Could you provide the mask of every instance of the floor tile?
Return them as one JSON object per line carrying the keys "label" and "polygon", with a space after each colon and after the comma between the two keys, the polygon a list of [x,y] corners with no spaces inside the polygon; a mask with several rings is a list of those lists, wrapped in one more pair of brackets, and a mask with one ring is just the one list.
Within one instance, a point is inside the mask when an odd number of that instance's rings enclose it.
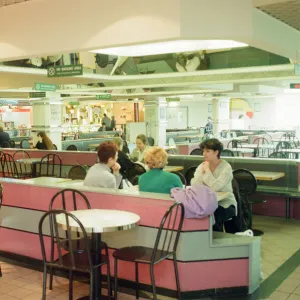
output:
{"label": "floor tile", "polygon": [[279,292],[281,291],[276,291],[268,298],[271,300],[284,300],[289,299],[287,298],[291,295],[289,293]]}

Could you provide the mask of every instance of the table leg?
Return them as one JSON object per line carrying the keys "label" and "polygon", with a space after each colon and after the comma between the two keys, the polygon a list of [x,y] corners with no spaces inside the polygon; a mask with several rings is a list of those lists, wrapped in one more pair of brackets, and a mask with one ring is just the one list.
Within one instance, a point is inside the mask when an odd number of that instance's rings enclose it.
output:
{"label": "table leg", "polygon": [[286,219],[290,219],[290,197],[286,197]]}
{"label": "table leg", "polygon": [[35,178],[37,177],[37,174],[36,169],[37,163],[32,163],[32,177]]}

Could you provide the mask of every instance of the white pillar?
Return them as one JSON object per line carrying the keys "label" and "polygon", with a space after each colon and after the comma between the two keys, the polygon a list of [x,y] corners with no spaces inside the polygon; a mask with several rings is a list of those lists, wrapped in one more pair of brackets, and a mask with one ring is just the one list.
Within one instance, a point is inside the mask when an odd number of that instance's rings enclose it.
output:
{"label": "white pillar", "polygon": [[41,100],[33,101],[33,121],[32,130],[33,134],[32,135],[34,143],[35,145],[37,141],[37,132],[43,131],[47,134],[53,143],[57,146],[58,150],[61,150],[62,145],[61,144],[61,129],[63,114],[62,116],[63,104],[61,100],[60,94],[53,92],[47,92],[45,100]]}
{"label": "white pillar", "polygon": [[216,137],[222,130],[228,130],[230,127],[230,107],[229,109],[230,98],[221,98],[217,99],[212,99],[212,112],[213,132]]}
{"label": "white pillar", "polygon": [[167,103],[165,97],[159,97],[154,99],[154,101],[149,102],[145,102],[145,119],[148,137],[154,138],[155,144],[161,147],[166,146],[166,132],[167,124],[166,113]]}

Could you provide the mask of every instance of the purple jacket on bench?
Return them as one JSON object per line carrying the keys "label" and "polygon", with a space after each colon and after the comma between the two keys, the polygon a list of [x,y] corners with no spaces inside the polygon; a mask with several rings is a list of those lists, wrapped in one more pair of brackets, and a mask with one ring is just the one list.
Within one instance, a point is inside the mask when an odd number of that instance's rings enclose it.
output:
{"label": "purple jacket on bench", "polygon": [[217,195],[211,189],[204,185],[197,185],[193,186],[189,186],[184,189],[178,188],[171,188],[171,196],[178,202],[182,202],[184,206],[185,210],[185,218],[203,218],[210,215],[213,215],[218,206]]}

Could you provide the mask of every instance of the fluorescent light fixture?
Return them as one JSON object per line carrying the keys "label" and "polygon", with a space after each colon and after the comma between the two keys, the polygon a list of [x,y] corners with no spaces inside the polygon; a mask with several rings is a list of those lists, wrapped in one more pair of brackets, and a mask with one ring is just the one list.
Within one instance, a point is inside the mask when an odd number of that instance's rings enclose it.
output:
{"label": "fluorescent light fixture", "polygon": [[284,89],[284,93],[289,94],[299,94],[300,93],[300,89]]}
{"label": "fluorescent light fixture", "polygon": [[177,40],[175,41],[171,41],[154,43],[119,47],[99,49],[91,51],[91,52],[110,55],[123,56],[135,57],[136,56],[143,56],[159,54],[176,53],[191,51],[208,50],[226,49],[229,48],[245,47],[249,45],[231,40]]}

